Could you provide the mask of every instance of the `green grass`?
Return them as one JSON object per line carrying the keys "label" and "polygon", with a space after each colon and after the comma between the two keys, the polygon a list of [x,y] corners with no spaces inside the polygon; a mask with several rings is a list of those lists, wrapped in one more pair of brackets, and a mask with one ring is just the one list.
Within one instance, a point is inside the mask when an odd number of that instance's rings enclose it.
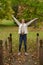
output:
{"label": "green grass", "polygon": [[0,20],[0,25],[3,26],[11,26],[15,25],[13,20],[9,20],[3,19],[4,20]]}
{"label": "green grass", "polygon": [[[12,33],[13,43],[13,50],[18,51],[19,39],[18,31],[18,27],[0,27],[0,39],[5,40],[7,39],[10,33]],[[27,42],[28,50],[29,48],[29,47],[33,49],[34,48],[35,50],[36,38],[36,34],[38,31],[40,35],[39,38],[42,39],[43,39],[43,31],[37,30],[31,30],[31,28],[28,28],[28,29]]]}

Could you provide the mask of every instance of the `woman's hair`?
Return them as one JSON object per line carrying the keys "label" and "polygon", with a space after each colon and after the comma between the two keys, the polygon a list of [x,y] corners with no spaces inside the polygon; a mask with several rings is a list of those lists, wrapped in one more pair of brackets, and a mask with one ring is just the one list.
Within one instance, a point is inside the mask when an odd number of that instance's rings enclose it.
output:
{"label": "woman's hair", "polygon": [[26,20],[25,19],[21,19],[20,22],[24,21],[26,24]]}

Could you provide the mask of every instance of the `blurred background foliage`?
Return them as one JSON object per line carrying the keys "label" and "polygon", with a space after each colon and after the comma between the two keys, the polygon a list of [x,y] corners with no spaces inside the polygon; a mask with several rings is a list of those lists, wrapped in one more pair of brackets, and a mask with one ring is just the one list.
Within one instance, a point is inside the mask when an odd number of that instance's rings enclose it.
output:
{"label": "blurred background foliage", "polygon": [[43,0],[39,1],[41,0],[0,0],[0,24],[2,19],[3,20],[4,18],[4,20],[8,20],[12,21],[12,16],[11,18],[12,14],[13,14],[20,22],[22,18],[24,18],[26,22],[32,19],[37,17],[38,19],[39,17],[39,22],[43,22]]}

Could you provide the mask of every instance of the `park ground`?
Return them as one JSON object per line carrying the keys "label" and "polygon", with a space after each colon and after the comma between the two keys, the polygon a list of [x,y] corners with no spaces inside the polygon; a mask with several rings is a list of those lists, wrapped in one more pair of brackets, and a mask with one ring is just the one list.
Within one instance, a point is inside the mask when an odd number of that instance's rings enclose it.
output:
{"label": "park ground", "polygon": [[[18,50],[19,40],[18,27],[12,26],[10,26],[6,27],[8,26],[4,27],[2,27],[4,26],[0,27],[0,39],[4,40],[3,41],[7,39],[10,33],[12,33],[12,41],[13,39],[12,43],[13,55],[12,56],[14,57],[12,62],[13,64],[11,65],[36,65],[34,64],[38,65],[37,62],[38,62],[36,56],[35,57],[36,49],[36,36],[37,38],[36,34],[39,33],[39,38],[42,39],[43,39],[43,28],[38,28],[28,27],[28,31],[27,40],[27,50],[29,54],[29,56],[25,56],[24,53],[24,46],[22,44],[22,55],[18,57],[17,52],[18,54]],[[31,57],[34,56],[34,58]]]}

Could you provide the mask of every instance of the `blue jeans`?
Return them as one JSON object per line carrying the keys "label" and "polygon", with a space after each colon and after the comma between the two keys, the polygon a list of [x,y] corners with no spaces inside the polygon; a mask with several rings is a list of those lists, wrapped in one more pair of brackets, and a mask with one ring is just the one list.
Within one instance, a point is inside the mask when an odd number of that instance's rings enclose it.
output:
{"label": "blue jeans", "polygon": [[23,34],[20,34],[19,41],[19,53],[21,51],[22,41],[24,41],[24,43],[25,53],[27,50],[27,44],[26,46],[27,40],[27,34],[21,35]]}

